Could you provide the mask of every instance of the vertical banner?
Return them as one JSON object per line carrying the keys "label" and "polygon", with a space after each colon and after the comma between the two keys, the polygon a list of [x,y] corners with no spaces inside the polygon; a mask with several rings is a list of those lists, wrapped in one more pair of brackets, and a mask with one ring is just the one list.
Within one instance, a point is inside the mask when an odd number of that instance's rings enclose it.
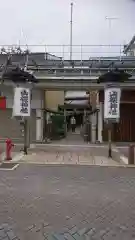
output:
{"label": "vertical banner", "polygon": [[13,111],[13,116],[29,117],[30,115],[31,105],[30,107],[31,102],[31,98],[30,89],[28,88],[16,87],[14,90],[14,94]]}
{"label": "vertical banner", "polygon": [[103,91],[105,91],[104,97],[105,95],[104,102],[104,119],[111,120],[116,120],[120,118],[120,105],[121,89],[119,88],[107,88]]}

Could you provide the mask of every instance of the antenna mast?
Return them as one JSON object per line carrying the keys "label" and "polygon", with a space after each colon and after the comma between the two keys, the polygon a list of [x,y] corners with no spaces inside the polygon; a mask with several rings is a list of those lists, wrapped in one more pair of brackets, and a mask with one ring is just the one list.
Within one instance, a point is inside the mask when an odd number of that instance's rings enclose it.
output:
{"label": "antenna mast", "polygon": [[108,20],[109,24],[109,47],[111,47],[111,33],[112,21],[119,19],[116,17],[110,17],[106,16],[105,19]]}
{"label": "antenna mast", "polygon": [[70,60],[72,60],[72,39],[73,25],[73,2],[71,2],[71,14],[70,27]]}

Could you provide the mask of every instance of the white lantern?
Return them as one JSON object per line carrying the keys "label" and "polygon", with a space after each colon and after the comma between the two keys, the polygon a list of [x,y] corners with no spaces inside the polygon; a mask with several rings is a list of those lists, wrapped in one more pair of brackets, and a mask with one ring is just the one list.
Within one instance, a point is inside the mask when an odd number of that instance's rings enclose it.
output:
{"label": "white lantern", "polygon": [[31,100],[30,90],[29,88],[17,87],[14,90],[14,94],[13,111],[13,116],[17,116],[28,117],[30,116],[30,110],[31,108],[30,104]]}
{"label": "white lantern", "polygon": [[108,120],[112,120],[116,121],[117,120],[120,118],[120,101],[121,93],[121,89],[117,87],[110,87],[112,88],[107,88],[105,89],[104,106],[104,119]]}

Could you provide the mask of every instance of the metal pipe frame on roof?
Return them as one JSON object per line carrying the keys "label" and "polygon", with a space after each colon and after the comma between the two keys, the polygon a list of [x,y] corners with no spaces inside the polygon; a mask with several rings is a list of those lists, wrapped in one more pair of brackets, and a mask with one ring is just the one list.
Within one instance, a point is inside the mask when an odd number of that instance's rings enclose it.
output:
{"label": "metal pipe frame on roof", "polygon": [[[70,69],[74,70],[79,68],[80,69],[85,69],[89,68],[94,70],[94,68],[102,69],[105,68],[106,70],[112,68],[128,68],[132,69],[135,68],[135,57],[122,57],[121,59],[117,58],[107,58],[84,60],[83,61],[77,60],[72,61],[66,60],[65,61],[59,60],[43,60],[42,58],[42,61],[38,59],[34,59],[34,55],[33,57],[29,58],[28,63],[28,69],[31,70],[35,71],[37,70],[44,71],[42,70],[52,69],[56,70],[58,69],[62,69],[67,70],[65,69]],[[18,66],[24,67],[25,63],[25,58],[21,56],[17,56],[16,62],[15,59],[16,56],[15,56],[13,57],[12,58],[12,65],[7,66],[11,68],[13,67],[13,69],[15,65],[20,65]],[[1,70],[4,65],[8,57],[0,55],[0,60]]]}
{"label": "metal pipe frame on roof", "polygon": [[[46,60],[44,57],[44,53],[30,53],[28,57],[28,70],[33,71],[34,71],[33,75],[38,79],[45,82],[50,81],[55,81],[55,85],[57,80],[58,81],[75,81],[77,84],[77,81],[81,81],[81,84],[86,81],[90,81],[90,82],[94,80],[94,77],[98,78],[103,72],[107,72],[108,70],[117,68],[120,70],[131,71],[133,76],[130,80],[131,81],[135,79],[134,73],[135,67],[135,57],[129,57],[125,56],[120,58],[121,57],[98,57],[94,58],[94,57],[87,60],[71,60],[73,61],[67,60],[63,60],[65,61],[58,59],[50,60]],[[16,64],[23,67],[25,63],[27,54],[12,54],[11,58],[12,66],[11,64],[7,67],[10,68],[14,68]],[[0,54],[0,64],[2,65],[1,69],[1,73],[2,72],[4,64],[7,60],[8,56],[8,54]]]}
{"label": "metal pipe frame on roof", "polygon": [[[38,53],[41,53],[45,55],[47,54],[48,55],[47,57],[48,59],[52,58],[56,59],[57,58],[61,58],[64,60],[69,59],[70,61],[70,45],[58,45],[56,44],[52,45],[46,44],[43,44],[39,45],[18,45],[20,46],[14,45],[0,45],[1,54],[6,55],[6,52],[14,53],[18,51],[16,51],[19,47],[20,51],[17,53],[21,53],[23,54],[27,52],[29,52],[29,54],[34,53],[32,54],[38,55]],[[93,44],[89,45],[72,45],[72,59],[78,59],[83,60],[87,58],[88,60],[90,57],[97,56],[103,56],[112,55],[119,56],[121,57],[123,55],[124,45],[116,44],[109,45],[101,44],[99,45]]]}
{"label": "metal pipe frame on roof", "polygon": [[124,49],[123,53],[125,54],[131,49],[133,44],[134,44],[135,40],[135,35],[134,35],[129,43],[129,44],[126,45],[126,47],[124,47]]}

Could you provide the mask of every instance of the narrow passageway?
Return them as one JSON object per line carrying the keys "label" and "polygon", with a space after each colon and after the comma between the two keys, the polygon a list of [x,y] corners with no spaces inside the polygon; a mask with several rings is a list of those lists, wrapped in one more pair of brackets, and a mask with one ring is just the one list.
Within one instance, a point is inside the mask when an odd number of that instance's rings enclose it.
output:
{"label": "narrow passageway", "polygon": [[[81,128],[79,127],[77,128],[76,128],[75,132],[72,132],[71,129],[68,133],[67,131],[67,135],[66,138],[62,139],[58,141],[56,141],[57,143],[62,144],[70,144],[77,145],[84,144],[83,134],[82,136],[81,132]],[[52,142],[55,143],[55,141]]]}

